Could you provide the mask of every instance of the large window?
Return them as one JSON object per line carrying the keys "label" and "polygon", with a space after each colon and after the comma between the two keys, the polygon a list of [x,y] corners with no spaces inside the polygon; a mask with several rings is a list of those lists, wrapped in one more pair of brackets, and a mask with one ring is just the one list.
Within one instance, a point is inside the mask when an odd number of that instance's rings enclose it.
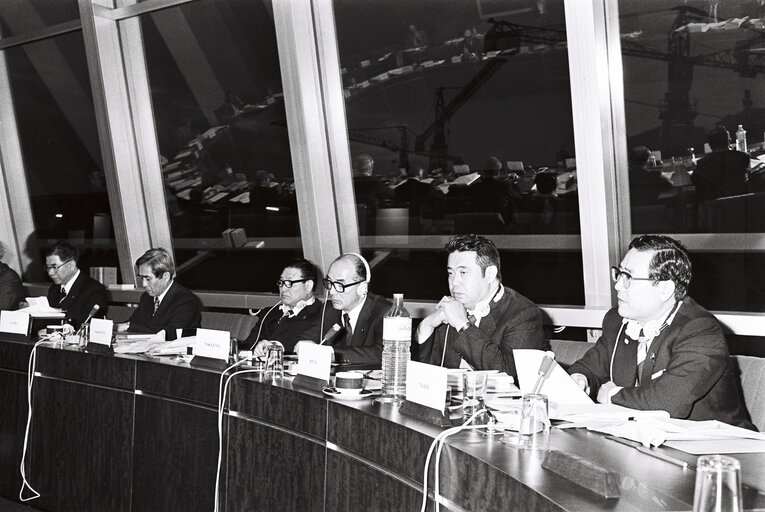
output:
{"label": "large window", "polygon": [[[54,240],[65,239],[80,247],[82,269],[97,266],[118,267],[118,262],[91,92],[81,31],[77,31],[5,50],[22,151],[30,195],[37,240],[27,247],[37,246],[42,250]],[[41,254],[29,254],[36,268],[24,270],[28,279],[42,279]]]}
{"label": "large window", "polygon": [[295,190],[271,2],[203,0],[141,16],[141,25],[172,235],[181,270],[178,276],[187,285],[198,289],[272,291],[279,271],[267,271],[274,261],[282,263],[302,253]]}
{"label": "large window", "polygon": [[[625,107],[629,161],[629,191],[633,233],[659,232],[672,233],[765,233],[765,159],[758,158],[764,153],[765,105],[763,38],[765,34],[764,11],[754,2],[712,2],[698,3],[622,0],[618,3],[624,74]],[[694,252],[695,280],[690,292],[708,308],[761,311],[765,305],[765,282],[756,270],[763,256],[752,250],[751,238],[707,237],[702,247]]]}
{"label": "large window", "polygon": [[[538,302],[584,303],[579,236],[579,213],[565,21],[562,2],[530,3],[463,0],[403,0],[375,3],[358,0],[335,0],[334,5],[361,246],[368,253],[382,255],[375,276],[389,275],[391,279],[373,279],[372,288],[387,295],[398,290],[413,298],[437,298],[446,292],[445,258],[436,248],[455,233],[477,233],[493,237],[502,253],[504,282]],[[554,250],[543,249],[538,239],[518,235],[543,235],[561,238]],[[537,286],[539,274],[557,284],[548,288]]]}

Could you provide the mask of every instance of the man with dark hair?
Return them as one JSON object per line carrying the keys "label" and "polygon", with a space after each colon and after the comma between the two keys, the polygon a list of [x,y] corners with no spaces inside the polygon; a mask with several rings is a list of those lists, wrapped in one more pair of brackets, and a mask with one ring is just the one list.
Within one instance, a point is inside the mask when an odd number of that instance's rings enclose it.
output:
{"label": "man with dark hair", "polygon": [[343,335],[332,344],[335,354],[335,360],[340,363],[380,366],[382,356],[382,329],[383,317],[392,305],[388,300],[369,291],[369,284],[371,280],[371,271],[367,262],[360,254],[350,252],[341,255],[331,263],[323,283],[333,308],[327,310],[321,331],[325,332],[335,323],[343,328]]}
{"label": "man with dark hair", "polygon": [[724,127],[719,126],[708,132],[707,141],[712,152],[700,159],[697,163],[691,179],[696,188],[696,196],[699,203],[717,198],[743,194],[747,193],[748,171],[750,164],[750,157],[745,153],[730,149],[730,135]]}
{"label": "man with dark hair", "polygon": [[443,297],[433,312],[422,320],[417,330],[417,340],[420,344],[427,342],[432,343],[430,355],[425,358],[425,362],[451,368],[471,368],[477,370],[497,369],[518,379],[512,349],[534,349],[547,350],[549,346],[544,338],[541,312],[533,303],[516,291],[502,285],[499,254],[493,242],[479,235],[457,235],[447,243],[446,250],[449,254],[447,267],[450,296]]}
{"label": "man with dark hair", "polygon": [[671,182],[664,178],[658,169],[652,171],[648,169],[648,163],[651,156],[651,152],[646,146],[637,146],[630,149],[628,155],[628,166],[630,198],[630,203],[631,207],[640,206],[658,205],[662,204],[659,195],[671,192],[673,187]]}
{"label": "man with dark hair", "polygon": [[45,270],[54,284],[50,286],[47,295],[50,307],[62,309],[65,313],[65,323],[71,324],[76,330],[86,318],[94,305],[98,305],[99,309],[95,316],[100,317],[105,316],[108,306],[108,299],[105,287],[101,283],[82,273],[78,267],[79,254],[77,248],[66,242],[58,242],[46,250],[45,259]]}
{"label": "man with dark hair", "polygon": [[149,250],[136,260],[137,275],[146,291],[141,295],[138,308],[134,311],[127,323],[118,324],[117,330],[121,332],[128,331],[139,333],[158,333],[164,329],[166,340],[175,340],[177,336],[176,330],[198,328],[201,324],[201,304],[194,294],[174,280],[175,272],[174,262],[168,251],[162,248]]}
{"label": "man with dark hair", "polygon": [[280,293],[280,301],[266,312],[259,324],[241,344],[244,349],[252,348],[256,357],[265,355],[266,347],[273,341],[277,341],[283,345],[285,352],[293,352],[298,341],[305,340],[317,341],[321,339],[320,326],[323,303],[315,298],[314,294],[318,280],[315,265],[303,257],[291,262],[285,267],[276,283]]}
{"label": "man with dark hair", "polygon": [[686,294],[691,278],[691,264],[687,250],[677,241],[666,236],[644,235],[633,240],[620,265],[610,268],[619,304],[607,313],[603,321],[602,335],[593,348],[567,370],[575,381],[601,403],[612,403],[639,410],[665,410],[674,418],[696,420],[717,420],[742,427],[753,428],[743,401],[738,378],[734,370],[723,333],[716,319]]}

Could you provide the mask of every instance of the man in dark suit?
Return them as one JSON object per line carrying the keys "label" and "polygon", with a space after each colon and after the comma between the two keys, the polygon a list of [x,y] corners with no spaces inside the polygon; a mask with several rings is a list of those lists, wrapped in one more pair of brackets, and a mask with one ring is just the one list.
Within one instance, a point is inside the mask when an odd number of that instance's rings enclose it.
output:
{"label": "man in dark suit", "polygon": [[618,267],[612,267],[612,277],[617,294],[618,306],[607,313],[603,321],[603,334],[594,347],[568,369],[575,381],[601,403],[611,403],[639,410],[665,410],[674,418],[696,420],[717,420],[730,424],[753,429],[722,331],[715,317],[686,295],[691,276],[691,266],[687,250],[678,242],[666,236],[645,235],[632,240],[629,250]]}
{"label": "man in dark suit", "polygon": [[[24,293],[23,284],[17,272],[4,263],[0,262],[0,310],[17,310],[20,302],[24,300]],[[5,249],[0,243],[0,261],[5,254]]]}
{"label": "man in dark suit", "polygon": [[300,258],[285,266],[277,283],[280,295],[280,301],[266,312],[259,324],[241,344],[243,349],[252,349],[257,358],[265,355],[267,346],[274,341],[281,343],[286,352],[293,352],[298,341],[305,340],[318,341],[321,337],[320,326],[323,303],[315,298],[314,294],[318,277],[315,265],[307,259]]}
{"label": "man in dark suit", "polygon": [[712,151],[697,162],[691,179],[696,188],[696,196],[699,203],[718,198],[744,194],[748,192],[748,172],[750,165],[750,157],[745,153],[730,149],[730,135],[724,127],[719,126],[708,132],[707,141]]}
{"label": "man in dark suit", "polygon": [[371,274],[368,263],[362,256],[356,253],[346,253],[335,259],[331,265],[323,282],[328,291],[328,296],[333,308],[327,311],[324,326],[331,326],[336,323],[344,328],[343,336],[337,339],[333,345],[336,362],[348,364],[381,365],[383,317],[393,304],[368,290]]}
{"label": "man in dark suit", "polygon": [[198,328],[201,324],[201,303],[194,294],[174,280],[175,270],[174,263],[168,251],[162,248],[149,250],[136,260],[138,275],[146,291],[141,295],[138,307],[127,323],[119,324],[116,329],[121,332],[128,331],[139,333],[158,333],[164,329],[166,340],[175,340],[177,336],[176,330]]}
{"label": "man in dark suit", "polygon": [[76,330],[86,318],[93,307],[96,303],[100,308],[95,316],[100,317],[105,316],[108,306],[108,299],[105,287],[101,283],[82,273],[78,267],[79,254],[77,248],[66,242],[59,242],[47,249],[45,257],[45,270],[54,284],[50,286],[47,295],[50,307],[62,309],[65,313],[65,323],[71,324]]}
{"label": "man in dark suit", "polygon": [[517,379],[513,349],[532,349],[547,350],[549,346],[544,337],[541,312],[532,302],[514,290],[502,285],[498,250],[490,240],[478,235],[459,235],[452,238],[445,247],[449,254],[447,267],[450,295],[442,298],[434,312],[424,318],[418,327],[416,338],[418,342],[432,345],[429,356],[425,350],[424,362],[450,368],[471,368],[475,370],[496,370],[503,371]]}

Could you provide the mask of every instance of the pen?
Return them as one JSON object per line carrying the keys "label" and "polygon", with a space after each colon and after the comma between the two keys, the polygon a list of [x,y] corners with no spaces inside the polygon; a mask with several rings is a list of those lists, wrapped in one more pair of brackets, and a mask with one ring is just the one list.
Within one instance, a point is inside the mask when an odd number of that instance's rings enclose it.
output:
{"label": "pen", "polygon": [[640,452],[672,464],[679,466],[684,469],[687,469],[688,463],[686,462],[645,447],[632,441],[612,436],[607,436],[607,439],[634,448]]}

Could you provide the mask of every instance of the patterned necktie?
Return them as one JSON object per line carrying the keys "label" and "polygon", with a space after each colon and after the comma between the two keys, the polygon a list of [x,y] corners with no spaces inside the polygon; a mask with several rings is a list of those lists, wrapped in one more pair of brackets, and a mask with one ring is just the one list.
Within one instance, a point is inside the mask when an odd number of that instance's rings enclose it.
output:
{"label": "patterned necktie", "polygon": [[154,305],[152,317],[156,313],[158,309],[160,304],[160,300],[159,297],[154,297]]}
{"label": "patterned necktie", "polygon": [[353,330],[348,313],[344,313],[343,318],[344,326],[346,330],[346,339],[349,345],[352,339],[353,335]]}
{"label": "patterned necktie", "polygon": [[67,295],[66,289],[65,286],[61,286],[61,295],[62,295],[59,301],[59,305],[60,304],[66,299]]}

